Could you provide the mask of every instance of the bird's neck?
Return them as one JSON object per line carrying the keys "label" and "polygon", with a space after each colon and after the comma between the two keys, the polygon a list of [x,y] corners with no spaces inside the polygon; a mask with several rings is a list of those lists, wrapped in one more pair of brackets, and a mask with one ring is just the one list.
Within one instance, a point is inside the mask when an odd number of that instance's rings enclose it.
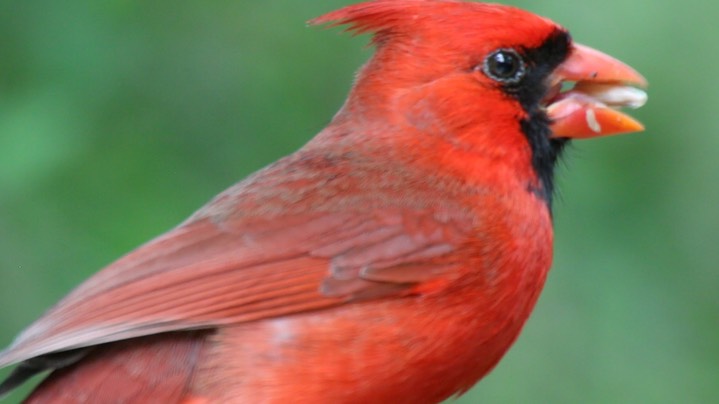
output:
{"label": "bird's neck", "polygon": [[[327,144],[347,150],[366,150],[370,153],[379,152],[387,158],[412,164],[421,164],[430,171],[450,172],[464,182],[507,189],[511,193],[518,187],[531,190],[545,199],[552,192],[543,181],[550,180],[553,174],[551,170],[540,175],[536,168],[537,157],[525,133],[521,117],[516,109],[502,108],[507,104],[505,99],[465,99],[455,93],[475,94],[462,88],[471,84],[458,81],[445,84],[455,91],[450,98],[442,86],[429,86],[406,89],[387,86],[383,88],[359,86],[352,91],[346,102],[327,129],[320,134],[314,143]],[[554,163],[543,160],[544,165]]]}
{"label": "bird's neck", "polygon": [[[490,190],[497,195],[517,196],[517,192],[530,193],[532,197],[539,196],[540,182],[532,164],[532,151],[522,133],[519,124],[492,129],[479,124],[456,125],[438,117],[432,117],[424,113],[422,105],[418,104],[407,113],[400,113],[385,109],[371,110],[358,108],[350,99],[330,125],[309,144],[308,148],[325,148],[333,151],[359,153],[369,156],[381,156],[389,167],[397,164],[416,168],[424,172],[451,177],[450,181],[465,184],[476,189]],[[427,110],[435,110],[429,104]]]}

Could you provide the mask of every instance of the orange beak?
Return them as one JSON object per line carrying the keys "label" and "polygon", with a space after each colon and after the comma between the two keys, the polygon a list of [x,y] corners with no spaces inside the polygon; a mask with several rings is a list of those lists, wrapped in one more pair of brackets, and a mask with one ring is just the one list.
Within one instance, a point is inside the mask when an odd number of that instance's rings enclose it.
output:
{"label": "orange beak", "polygon": [[[632,68],[618,60],[587,46],[575,44],[569,58],[555,70],[551,78],[552,89],[548,98],[547,112],[552,122],[553,138],[573,138],[578,139],[642,131],[645,126],[617,109],[623,107],[638,108],[645,104],[647,99],[646,93],[637,87],[647,87],[647,80]],[[562,89],[573,85],[569,90]]]}

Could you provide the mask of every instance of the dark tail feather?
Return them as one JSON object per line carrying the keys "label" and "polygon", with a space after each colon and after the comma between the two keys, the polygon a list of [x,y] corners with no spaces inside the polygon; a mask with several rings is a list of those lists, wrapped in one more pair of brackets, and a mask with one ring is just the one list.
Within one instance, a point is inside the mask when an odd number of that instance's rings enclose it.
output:
{"label": "dark tail feather", "polygon": [[39,404],[44,403],[63,404],[118,402],[149,402],[168,403],[179,402],[188,392],[195,367],[198,362],[208,331],[192,331],[161,334],[111,343],[95,347],[80,360],[73,364],[53,371],[31,394],[26,400],[26,404]]}
{"label": "dark tail feather", "polygon": [[0,385],[0,399],[12,390],[19,386],[32,377],[47,370],[52,370],[68,366],[80,360],[87,353],[90,348],[79,349],[49,354],[30,359],[20,363]]}
{"label": "dark tail feather", "polygon": [[30,366],[27,366],[26,363],[20,363],[0,385],[0,399],[4,398],[8,393],[16,388],[35,375],[45,370]]}

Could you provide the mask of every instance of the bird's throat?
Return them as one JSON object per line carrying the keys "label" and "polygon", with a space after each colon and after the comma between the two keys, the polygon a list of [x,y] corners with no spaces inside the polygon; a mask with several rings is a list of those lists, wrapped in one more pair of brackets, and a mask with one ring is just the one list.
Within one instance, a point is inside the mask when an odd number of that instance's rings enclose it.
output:
{"label": "bird's throat", "polygon": [[568,143],[568,140],[564,138],[550,138],[551,132],[549,119],[543,112],[540,111],[520,121],[521,130],[529,143],[531,151],[532,167],[535,173],[537,181],[537,186],[529,189],[545,201],[551,211],[554,190],[555,167],[565,147]]}

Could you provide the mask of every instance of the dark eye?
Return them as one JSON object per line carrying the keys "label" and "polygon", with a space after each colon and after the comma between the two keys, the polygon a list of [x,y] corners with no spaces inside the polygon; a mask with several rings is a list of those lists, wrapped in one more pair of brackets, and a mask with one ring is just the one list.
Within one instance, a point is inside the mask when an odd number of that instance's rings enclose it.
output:
{"label": "dark eye", "polygon": [[502,83],[515,84],[519,82],[524,77],[525,71],[525,64],[521,56],[515,50],[509,49],[500,49],[491,53],[485,60],[483,66],[483,71],[486,75],[494,80]]}

